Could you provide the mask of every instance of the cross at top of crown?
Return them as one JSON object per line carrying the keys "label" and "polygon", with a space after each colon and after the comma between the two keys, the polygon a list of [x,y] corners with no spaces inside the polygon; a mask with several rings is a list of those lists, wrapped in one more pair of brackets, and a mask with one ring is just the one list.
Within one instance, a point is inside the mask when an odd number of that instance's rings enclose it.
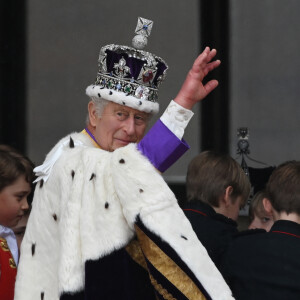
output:
{"label": "cross at top of crown", "polygon": [[139,16],[137,26],[135,30],[135,33],[138,35],[142,35],[148,37],[150,36],[153,24],[153,21],[147,19],[140,17]]}

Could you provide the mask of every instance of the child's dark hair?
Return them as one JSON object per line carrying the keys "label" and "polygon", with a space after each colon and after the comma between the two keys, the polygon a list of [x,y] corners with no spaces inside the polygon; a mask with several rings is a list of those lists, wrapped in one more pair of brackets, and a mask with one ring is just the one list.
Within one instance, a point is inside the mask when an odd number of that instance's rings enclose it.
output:
{"label": "child's dark hair", "polygon": [[24,175],[27,182],[32,184],[34,178],[34,174],[33,172],[34,164],[30,161],[31,160],[13,148],[7,145],[0,145],[0,191],[9,185],[13,184],[15,180],[16,180],[22,175]]}

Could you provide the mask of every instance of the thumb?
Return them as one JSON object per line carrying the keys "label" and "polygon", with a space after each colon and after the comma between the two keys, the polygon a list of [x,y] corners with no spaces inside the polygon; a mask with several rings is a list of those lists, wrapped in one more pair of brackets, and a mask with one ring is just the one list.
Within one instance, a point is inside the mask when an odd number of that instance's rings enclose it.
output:
{"label": "thumb", "polygon": [[204,85],[205,92],[206,90],[206,95],[207,95],[215,89],[218,85],[219,84],[217,80],[211,80]]}

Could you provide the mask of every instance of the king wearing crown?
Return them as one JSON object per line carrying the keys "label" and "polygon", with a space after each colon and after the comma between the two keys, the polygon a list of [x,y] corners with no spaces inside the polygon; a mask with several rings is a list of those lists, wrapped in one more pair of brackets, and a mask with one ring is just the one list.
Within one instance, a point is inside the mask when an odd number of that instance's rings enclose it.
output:
{"label": "king wearing crown", "polygon": [[85,91],[90,98],[86,128],[81,133],[73,133],[64,138],[49,152],[43,165],[35,169],[38,179],[30,218],[22,245],[20,262],[16,281],[15,300],[65,300],[126,299],[130,300],[179,299],[210,299],[223,300],[232,299],[230,290],[193,231],[191,226],[178,205],[176,198],[160,175],[177,160],[189,147],[183,139],[184,130],[193,114],[191,109],[218,85],[215,79],[203,85],[203,78],[221,63],[217,60],[213,61],[217,51],[206,48],[195,61],[181,89],[162,116],[144,136],[150,117],[159,111],[158,88],[165,78],[168,67],[164,60],[153,54],[143,50],[153,25],[152,21],[139,18],[132,47],[110,44],[100,50],[97,78]]}

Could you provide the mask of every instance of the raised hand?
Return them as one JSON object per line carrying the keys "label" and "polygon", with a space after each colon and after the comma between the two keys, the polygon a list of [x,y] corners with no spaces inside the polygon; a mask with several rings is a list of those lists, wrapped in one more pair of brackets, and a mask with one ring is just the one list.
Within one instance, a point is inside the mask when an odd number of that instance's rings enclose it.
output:
{"label": "raised hand", "polygon": [[219,66],[221,62],[219,60],[211,61],[215,56],[217,52],[215,49],[210,50],[207,46],[204,51],[198,56],[188,74],[179,92],[174,100],[176,102],[180,105],[188,109],[192,109],[194,105],[202,100],[212,91],[218,86],[218,80],[211,80],[204,85],[203,84],[203,80],[206,75],[211,71]]}

